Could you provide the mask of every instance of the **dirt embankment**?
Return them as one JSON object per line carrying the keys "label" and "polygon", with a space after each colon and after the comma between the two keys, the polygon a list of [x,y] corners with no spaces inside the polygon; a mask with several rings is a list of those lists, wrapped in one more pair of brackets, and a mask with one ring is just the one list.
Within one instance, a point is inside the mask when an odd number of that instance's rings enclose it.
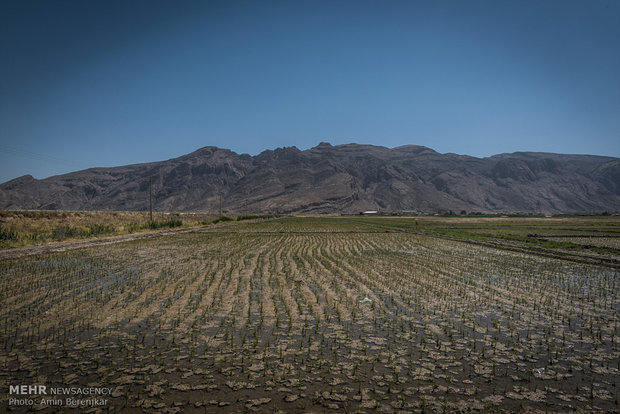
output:
{"label": "dirt embankment", "polygon": [[18,247],[0,250],[0,260],[7,259],[14,259],[34,255],[52,253],[111,244],[140,239],[144,239],[182,233],[192,232],[204,228],[204,226],[195,226],[195,227],[176,229],[171,229],[148,232],[128,234],[124,235],[97,238],[95,237],[87,239],[52,243],[41,245],[37,245]]}

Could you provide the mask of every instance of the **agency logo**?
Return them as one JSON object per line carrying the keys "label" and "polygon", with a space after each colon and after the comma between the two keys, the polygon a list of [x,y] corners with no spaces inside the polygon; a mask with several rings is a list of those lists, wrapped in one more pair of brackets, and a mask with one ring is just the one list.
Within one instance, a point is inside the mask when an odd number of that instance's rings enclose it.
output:
{"label": "agency logo", "polygon": [[47,395],[47,387],[44,385],[9,385],[9,394],[14,395]]}
{"label": "agency logo", "polygon": [[[100,396],[110,396],[113,388],[93,387],[49,387],[45,385],[9,385],[9,405],[14,406],[63,406],[73,408],[98,407],[107,405],[108,401]],[[59,398],[54,396],[65,396],[65,398]]]}

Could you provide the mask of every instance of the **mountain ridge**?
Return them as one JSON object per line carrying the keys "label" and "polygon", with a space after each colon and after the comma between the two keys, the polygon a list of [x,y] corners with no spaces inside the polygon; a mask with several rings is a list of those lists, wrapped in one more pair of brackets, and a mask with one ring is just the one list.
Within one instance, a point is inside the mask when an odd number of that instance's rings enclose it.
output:
{"label": "mountain ridge", "polygon": [[528,152],[504,153],[482,158],[451,153],[441,154],[426,146],[406,145],[393,148],[353,143],[333,146],[325,142],[303,151],[294,146],[265,150],[253,156],[213,146],[206,146],[184,155],[166,160],[115,167],[97,167],[41,179],[26,175],[0,184],[0,209],[94,210],[148,210],[149,177],[153,177],[153,207],[159,211],[217,211],[221,194],[224,210],[241,213],[267,212],[288,213],[356,213],[367,210],[397,211],[415,211],[423,213],[454,212],[588,213],[620,210],[620,159],[606,156]]}

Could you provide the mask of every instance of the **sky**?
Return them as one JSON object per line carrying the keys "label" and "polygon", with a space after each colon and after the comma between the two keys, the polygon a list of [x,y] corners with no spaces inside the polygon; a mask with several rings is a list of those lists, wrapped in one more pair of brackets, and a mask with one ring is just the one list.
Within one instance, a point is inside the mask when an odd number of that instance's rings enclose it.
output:
{"label": "sky", "polygon": [[354,142],[392,147],[410,144],[427,146],[436,150],[482,157],[514,151],[533,151],[620,156],[620,0],[554,0],[264,1],[0,0],[0,183],[27,174],[41,178],[91,167],[106,167],[170,159],[212,145],[254,155],[264,150],[293,145],[305,150],[325,141],[334,145]]}

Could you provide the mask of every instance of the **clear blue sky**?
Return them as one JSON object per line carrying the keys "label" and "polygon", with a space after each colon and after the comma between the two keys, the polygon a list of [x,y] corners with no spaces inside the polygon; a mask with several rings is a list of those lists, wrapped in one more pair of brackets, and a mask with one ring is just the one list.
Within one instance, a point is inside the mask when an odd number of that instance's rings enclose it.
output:
{"label": "clear blue sky", "polygon": [[392,147],[407,144],[426,145],[438,151],[482,156],[515,151],[539,151],[620,156],[620,0],[362,1],[125,1],[1,0],[0,5],[0,183],[27,173],[39,178],[94,166],[110,166],[169,159],[211,144],[250,155],[282,146],[312,147],[325,140],[335,144],[354,142]]}

